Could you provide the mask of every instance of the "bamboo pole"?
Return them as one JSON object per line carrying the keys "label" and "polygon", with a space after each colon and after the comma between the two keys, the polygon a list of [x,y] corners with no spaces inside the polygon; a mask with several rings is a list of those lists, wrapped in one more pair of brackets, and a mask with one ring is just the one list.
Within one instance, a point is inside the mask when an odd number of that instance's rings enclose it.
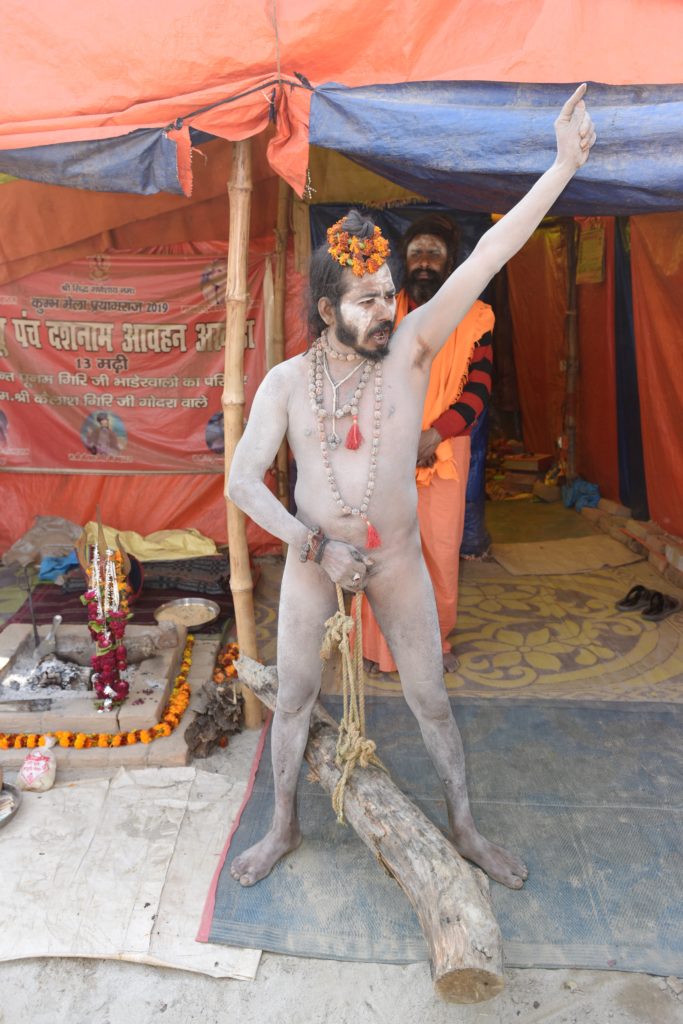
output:
{"label": "bamboo pole", "polygon": [[[257,660],[258,656],[253,598],[253,586],[246,535],[245,515],[227,496],[227,481],[235,449],[242,435],[244,416],[244,342],[248,301],[247,284],[247,270],[252,179],[251,164],[251,143],[248,139],[234,143],[231,177],[228,186],[230,217],[226,288],[226,321],[224,383],[222,406],[224,418],[224,453],[230,570],[230,584],[235,612],[237,639],[241,652]],[[245,725],[249,728],[259,727],[263,717],[263,705],[246,687],[243,691],[245,703]]]}
{"label": "bamboo pole", "polygon": [[566,356],[565,401],[564,430],[567,445],[566,458],[566,477],[568,482],[572,482],[576,476],[576,428],[577,392],[579,361],[578,356],[578,319],[576,282],[577,262],[576,227],[573,218],[568,218],[565,224],[567,259],[567,306],[565,326]]}
{"label": "bamboo pole", "polygon": [[[275,278],[274,289],[275,299],[273,340],[272,353],[273,365],[283,361],[285,357],[285,308],[286,286],[286,262],[291,196],[291,190],[285,179],[279,178],[277,222],[275,233]],[[279,499],[285,508],[289,509],[288,452],[287,442],[284,440],[278,452],[276,463],[277,490]]]}

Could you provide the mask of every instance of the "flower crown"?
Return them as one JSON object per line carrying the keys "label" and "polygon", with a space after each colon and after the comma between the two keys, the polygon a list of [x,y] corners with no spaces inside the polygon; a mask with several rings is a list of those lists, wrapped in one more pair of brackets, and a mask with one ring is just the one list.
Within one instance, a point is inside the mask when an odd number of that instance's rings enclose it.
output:
{"label": "flower crown", "polygon": [[328,253],[343,267],[348,267],[357,276],[362,277],[366,273],[375,273],[385,262],[390,253],[389,243],[383,236],[380,228],[375,225],[372,237],[364,239],[343,230],[344,217],[327,229]]}

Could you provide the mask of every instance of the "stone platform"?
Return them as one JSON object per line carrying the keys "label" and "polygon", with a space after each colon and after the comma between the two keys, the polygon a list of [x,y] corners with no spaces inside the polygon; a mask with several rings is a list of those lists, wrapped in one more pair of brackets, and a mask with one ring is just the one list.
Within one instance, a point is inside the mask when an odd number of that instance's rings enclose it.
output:
{"label": "stone platform", "polygon": [[[54,698],[49,709],[36,712],[4,710],[0,703],[0,732],[52,732],[61,730],[89,732],[116,732],[147,728],[157,723],[166,704],[179,668],[185,642],[185,630],[180,630],[179,646],[166,651],[136,666],[129,697],[122,707],[110,712],[98,712],[92,696]],[[110,767],[175,766],[188,764],[190,759],[185,739],[185,730],[205,705],[204,684],[210,681],[220,641],[218,636],[196,634],[188,681],[192,690],[191,701],[178,727],[170,736],[156,739],[148,744],[139,743],[123,747],[79,749],[55,747],[58,769],[77,770],[80,766],[85,770]],[[0,671],[5,660],[31,630],[30,626],[10,625],[0,635]],[[0,767],[7,769],[17,768],[23,763],[27,750],[0,750]],[[149,627],[131,625],[126,632],[148,631]],[[80,628],[64,626],[60,630],[66,632]],[[49,627],[44,627],[38,632],[45,633]]]}

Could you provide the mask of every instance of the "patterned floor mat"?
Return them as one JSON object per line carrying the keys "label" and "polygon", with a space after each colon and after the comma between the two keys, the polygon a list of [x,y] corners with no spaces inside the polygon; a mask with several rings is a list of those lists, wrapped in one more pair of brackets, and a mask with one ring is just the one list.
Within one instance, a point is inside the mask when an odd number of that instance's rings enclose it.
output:
{"label": "patterned floor mat", "polygon": [[[572,575],[512,577],[494,562],[462,562],[458,626],[451,639],[460,662],[460,670],[445,677],[448,691],[459,696],[577,699],[683,701],[683,612],[658,623],[646,622],[639,613],[618,613],[614,604],[637,582],[683,598],[683,594],[667,583],[646,563]],[[273,560],[262,566],[262,576],[256,592],[257,634],[262,660],[274,664],[276,654],[277,604],[283,563]],[[379,695],[402,694],[397,673],[367,677],[366,693]],[[326,671],[323,692],[339,692],[339,683],[336,674]]]}

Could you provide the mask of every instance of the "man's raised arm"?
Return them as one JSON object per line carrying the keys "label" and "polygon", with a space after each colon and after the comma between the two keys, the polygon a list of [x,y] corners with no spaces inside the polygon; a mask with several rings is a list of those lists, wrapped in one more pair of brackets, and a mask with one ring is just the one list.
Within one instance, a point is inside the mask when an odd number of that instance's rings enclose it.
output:
{"label": "man's raised arm", "polygon": [[554,163],[541,177],[519,203],[483,235],[470,256],[455,270],[433,298],[403,320],[435,354],[470,308],[490,280],[525,243],[579,168],[585,163],[596,137],[594,127],[583,100],[586,87],[583,83],[565,104],[556,121],[557,155]]}

